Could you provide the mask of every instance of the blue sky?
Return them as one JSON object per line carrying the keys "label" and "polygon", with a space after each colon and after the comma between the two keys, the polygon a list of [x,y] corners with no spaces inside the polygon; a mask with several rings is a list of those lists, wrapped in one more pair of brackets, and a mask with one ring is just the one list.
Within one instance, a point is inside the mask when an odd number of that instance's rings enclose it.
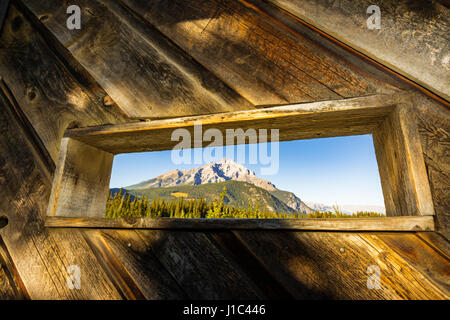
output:
{"label": "blue sky", "polygon": [[[276,175],[261,175],[261,165],[248,164],[248,157],[242,164],[255,172],[257,176],[268,180],[275,184],[277,188],[293,192],[302,200],[322,203],[343,205],[348,204],[377,205],[384,206],[381,186],[373,143],[371,135],[355,136],[279,142],[279,169]],[[110,187],[121,187],[131,185],[154,177],[171,170],[176,169],[184,170],[197,167],[202,164],[178,165],[174,164],[171,159],[171,151],[122,154],[114,157]],[[248,156],[248,145],[246,145],[246,153]],[[226,156],[226,148],[222,153]]]}

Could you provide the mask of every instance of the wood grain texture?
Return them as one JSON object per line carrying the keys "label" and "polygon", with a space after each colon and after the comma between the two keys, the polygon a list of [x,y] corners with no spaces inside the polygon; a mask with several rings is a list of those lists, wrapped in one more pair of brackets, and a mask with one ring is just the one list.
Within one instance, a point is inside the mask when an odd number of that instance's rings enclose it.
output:
{"label": "wood grain texture", "polygon": [[[72,70],[64,64],[64,60],[50,45],[47,39],[35,29],[35,25],[17,7],[17,3],[11,5],[0,40],[0,72],[9,88],[23,115],[23,122],[10,111],[12,103],[0,98],[0,132],[0,182],[3,196],[0,212],[8,217],[9,221],[8,225],[0,231],[18,275],[23,282],[25,290],[31,299],[117,299],[121,296],[107,276],[99,267],[96,259],[80,232],[74,229],[61,235],[57,229],[52,234],[42,225],[50,192],[46,178],[36,161],[36,153],[29,146],[30,138],[26,133],[29,128],[24,128],[24,124],[29,122],[55,162],[56,161],[62,132],[68,127],[79,121],[80,124],[111,123],[125,118],[115,105],[106,110],[95,98],[97,93],[93,93],[72,74]],[[70,290],[67,285],[67,268],[71,265],[78,265],[82,271],[82,279],[91,285],[82,286],[80,290]],[[46,169],[52,171],[51,167]]]}
{"label": "wood grain texture", "polygon": [[[114,154],[130,152],[169,150],[180,142],[172,140],[172,132],[178,128],[184,128],[188,130],[195,142],[206,146],[210,143],[201,137],[194,136],[194,124],[201,124],[204,131],[210,128],[219,129],[225,138],[227,129],[253,129],[257,130],[262,129],[279,129],[279,141],[324,137],[363,134],[371,133],[393,109],[394,105],[408,100],[408,93],[403,93],[396,95],[377,95],[355,98],[271,107],[257,110],[240,111],[199,116],[187,117],[96,127],[81,128],[68,130],[64,136],[73,138],[95,147]],[[226,143],[220,140],[216,143]]]}
{"label": "wood grain texture", "polygon": [[[121,2],[84,0],[80,1],[86,26],[79,31],[67,31],[65,6],[55,2],[16,0],[11,7],[0,40],[0,72],[24,115],[54,161],[58,158],[61,138],[66,128],[93,126],[130,122],[129,117],[123,113],[148,116],[150,101],[166,107],[149,116],[176,116],[254,108],[253,105],[271,105],[366,95],[395,89],[367,77],[303,37],[294,34],[279,23],[263,15],[247,1],[232,2],[208,1],[199,5],[194,1],[151,1],[125,0]],[[0,292],[4,287],[8,297],[14,296],[10,280],[1,282],[9,271],[15,269],[31,299],[73,299],[240,298],[247,299],[271,297],[266,286],[273,283],[284,296],[299,298],[369,299],[449,299],[448,260],[448,242],[433,232],[415,233],[298,232],[273,230],[233,230],[237,240],[231,240],[214,232],[159,230],[84,230],[72,228],[45,228],[43,220],[50,194],[45,175],[41,169],[22,122],[6,111],[11,106],[0,98],[0,183],[2,194],[0,214],[8,216],[9,224],[0,230],[14,266],[0,276]],[[448,236],[449,217],[448,110],[426,99],[415,101],[421,142],[435,207],[439,232]],[[329,120],[347,126],[346,118],[355,120],[355,113],[349,112],[334,120],[335,113],[330,112],[329,117],[305,130],[305,138],[321,126],[320,136],[337,135],[343,131],[326,125]],[[362,107],[359,119],[347,133],[365,133],[373,129],[364,125],[368,120],[378,122],[393,109],[389,107],[376,115]],[[82,290],[69,290],[66,283],[68,265],[80,265],[82,272]],[[367,290],[368,265],[378,265],[381,270],[382,290]],[[175,119],[171,125],[186,125],[185,120]],[[258,270],[252,276],[246,262]],[[133,92],[131,73],[138,81]],[[136,222],[121,221],[126,228]],[[299,126],[318,119],[312,116]],[[267,283],[260,284],[264,276],[271,277]],[[241,249],[231,252],[234,243]],[[246,122],[234,122],[233,126],[241,126]],[[266,125],[263,118],[256,126]],[[158,222],[161,228],[172,226]],[[430,227],[431,217],[424,217]],[[92,52],[102,58],[96,61]],[[117,58],[125,62],[116,65]]]}
{"label": "wood grain texture", "polygon": [[0,257],[0,299],[3,300],[14,300],[19,299],[19,295],[15,289],[15,287],[11,284],[8,270],[6,268],[3,262]]}
{"label": "wood grain texture", "polygon": [[419,133],[426,166],[436,214],[436,222],[440,233],[444,235],[447,239],[450,239],[450,163],[448,159],[450,159],[450,110],[444,106],[433,102],[431,99],[417,95],[414,100],[416,108],[416,116]]}
{"label": "wood grain texture", "polygon": [[103,217],[109,192],[109,183],[111,174],[113,159],[113,155],[75,140],[68,138],[63,138],[61,144],[60,153],[52,187],[47,213],[48,216],[61,216],[72,217],[81,216],[95,218]]}
{"label": "wood grain texture", "polygon": [[55,169],[55,163],[48,152],[42,141],[25,115],[15,99],[6,83],[0,77],[0,98],[2,101],[2,105],[4,105],[11,117],[15,119],[19,125],[19,128],[27,143],[27,146],[33,154],[34,161],[41,174],[45,179],[46,184],[50,189],[53,178],[53,173]]}
{"label": "wood grain texture", "polygon": [[142,238],[144,242],[151,250],[165,268],[183,289],[190,299],[206,299],[210,300],[219,299],[261,299],[266,296],[239,267],[239,266],[222,253],[202,232],[169,231],[155,230],[139,230],[138,233]]}
{"label": "wood grain texture", "polygon": [[25,290],[23,284],[22,280],[18,276],[17,272],[5,245],[1,237],[0,238],[0,300],[22,300],[28,298],[28,295]]}
{"label": "wood grain texture", "polygon": [[50,217],[46,218],[45,227],[104,228],[145,229],[201,229],[205,230],[236,229],[253,229],[262,230],[267,229],[290,230],[359,231],[433,231],[434,227],[433,216],[409,217],[363,218],[354,218],[310,219],[306,218],[302,219],[192,219],[170,218],[138,218],[134,217],[122,218],[110,218]]}
{"label": "wood grain texture", "polygon": [[74,33],[60,26],[65,26],[67,17],[64,1],[41,2],[31,1],[24,1],[36,16],[48,16],[44,23],[53,34],[73,55],[131,118],[153,118],[230,111],[243,107],[252,108],[251,104],[178,48],[153,27],[141,20],[114,1],[104,1],[105,4],[92,0],[75,1],[82,9],[82,28]]}
{"label": "wood grain texture", "polygon": [[271,275],[265,268],[242,243],[233,233],[232,230],[216,230],[214,231],[205,232],[205,234],[223,254],[227,256],[227,258],[233,260],[241,269],[262,291],[267,299],[274,300],[292,300],[293,296],[275,279]]}
{"label": "wood grain texture", "polygon": [[376,92],[377,88],[355,72],[341,65],[332,57],[319,50],[307,40],[282,28],[260,14],[243,1],[205,1],[200,5],[195,1],[154,1],[150,2],[126,0],[123,3],[139,14],[203,65],[213,72],[248,100],[257,105],[300,102],[356,96]]}
{"label": "wood grain texture", "polygon": [[[183,289],[159,261],[151,251],[150,247],[146,246],[141,237],[133,230],[104,230],[98,231],[90,230],[86,230],[85,234],[91,241],[96,243],[103,242],[106,251],[110,251],[109,255],[110,259],[115,259],[121,264],[121,268],[126,271],[128,276],[138,288],[145,299],[154,300],[162,300],[167,299],[171,300],[178,299],[186,299],[187,296]],[[115,265],[106,258],[106,262],[111,265]]]}
{"label": "wood grain texture", "polygon": [[448,69],[448,60],[449,43],[448,30],[450,22],[450,9],[438,1],[381,0],[376,3],[381,8],[381,30],[371,30],[367,28],[366,21],[370,15],[366,13],[367,8],[374,3],[367,0],[316,1],[312,0],[268,0],[272,3],[286,10],[370,57],[412,80],[417,82],[448,100],[450,96],[449,88],[450,80]]}
{"label": "wood grain texture", "polygon": [[[24,148],[27,144],[24,137],[19,129],[19,124],[7,111],[8,106],[1,105],[0,112],[0,150],[2,150],[0,157],[0,181],[3,200],[0,204],[0,212],[8,217],[9,223],[0,233],[5,243],[17,271],[18,276],[23,282],[26,291],[31,299],[113,299],[121,297],[102,270],[98,268],[96,260],[79,230],[72,230],[62,233],[56,229],[50,232],[43,225],[49,193],[43,178],[36,166],[33,154],[28,148]],[[83,280],[88,285],[82,286],[80,290],[70,290],[66,282],[68,277],[67,268],[71,265],[77,265],[81,268]]]}
{"label": "wood grain texture", "polygon": [[8,86],[15,98],[47,149],[55,163],[57,159],[60,141],[65,130],[69,127],[93,125],[122,122],[127,119],[116,106],[104,107],[101,95],[92,93],[81,83],[74,76],[61,56],[49,47],[48,40],[35,28],[34,23],[19,10],[16,4],[12,3],[8,11],[8,15],[0,39],[0,75]]}
{"label": "wood grain texture", "polygon": [[[48,236],[46,240],[47,249],[41,253],[42,257],[50,271],[54,275],[54,280],[60,287],[67,296],[65,299],[90,299],[94,300],[105,299],[122,299],[123,297],[117,289],[114,283],[100,263],[97,256],[93,252],[89,244],[84,238],[81,230],[72,230],[71,232],[63,229],[48,230]],[[67,269],[69,265],[75,265],[79,267],[81,272],[81,288],[78,290],[70,290],[67,285],[68,272]],[[57,259],[51,259],[54,253]]]}
{"label": "wood grain texture", "polygon": [[450,260],[450,244],[446,238],[439,233],[435,232],[429,233],[424,233],[420,232],[416,234],[420,239],[426,243],[444,257],[448,260]]}
{"label": "wood grain texture", "polygon": [[440,254],[436,254],[436,251],[419,237],[413,234],[406,234],[400,237],[397,237],[392,234],[381,234],[377,236],[393,250],[403,257],[411,267],[415,269],[446,292],[450,294],[450,260]]}
{"label": "wood grain texture", "polygon": [[399,104],[395,109],[376,130],[373,135],[376,156],[382,184],[387,216],[416,215],[434,215],[434,207],[423,156],[423,154],[416,122],[414,108],[412,104]]}
{"label": "wood grain texture", "polygon": [[[375,234],[299,232],[253,231],[233,231],[237,236],[273,275],[295,298],[302,299],[438,299],[448,299],[449,293],[446,287],[440,286],[427,278],[409,264],[405,258],[393,250]],[[381,274],[381,288],[369,290],[367,286],[368,277],[367,268],[373,265],[379,266]],[[408,237],[396,233],[395,238]]]}
{"label": "wood grain texture", "polygon": [[339,61],[339,64],[357,72],[367,81],[376,86],[378,92],[392,93],[397,90],[412,90],[415,86],[410,82],[404,80],[407,80],[379,63],[324,32],[311,24],[276,5],[269,1],[253,0],[239,0],[252,8],[259,13],[258,14],[284,29],[290,32],[310,40],[311,44],[317,48],[317,51],[325,52]]}

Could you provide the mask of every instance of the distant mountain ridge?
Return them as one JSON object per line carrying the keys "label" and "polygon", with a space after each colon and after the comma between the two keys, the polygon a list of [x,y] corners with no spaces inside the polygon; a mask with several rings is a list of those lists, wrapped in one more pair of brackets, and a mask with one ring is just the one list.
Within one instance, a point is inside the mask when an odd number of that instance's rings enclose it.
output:
{"label": "distant mountain ridge", "polygon": [[[359,211],[372,212],[376,212],[382,214],[386,214],[386,211],[384,206],[369,205],[338,205],[339,210],[343,212],[345,214],[350,214],[355,213]],[[328,211],[334,212],[334,210],[333,206],[328,205],[320,203],[310,202],[306,202],[306,203],[309,207],[315,211],[327,212]]]}
{"label": "distant mountain ridge", "polygon": [[[252,200],[254,204],[259,204],[261,208],[265,207],[270,211],[277,211],[289,213],[300,212],[305,213],[314,212],[304,202],[291,192],[277,189],[275,185],[267,180],[257,177],[254,171],[250,170],[244,166],[228,159],[222,159],[221,161],[209,163],[199,167],[188,170],[173,170],[151,179],[146,180],[136,184],[125,187],[131,194],[138,195],[146,195],[150,198],[155,197],[159,194],[164,195],[165,199],[169,199],[174,198],[168,192],[177,193],[175,192],[187,193],[187,198],[204,197],[210,201],[215,200],[223,188],[219,190],[217,185],[227,182],[224,186],[232,187],[232,190],[227,188],[227,196],[230,201],[229,205],[240,206],[243,199]],[[204,191],[203,195],[198,191]]]}

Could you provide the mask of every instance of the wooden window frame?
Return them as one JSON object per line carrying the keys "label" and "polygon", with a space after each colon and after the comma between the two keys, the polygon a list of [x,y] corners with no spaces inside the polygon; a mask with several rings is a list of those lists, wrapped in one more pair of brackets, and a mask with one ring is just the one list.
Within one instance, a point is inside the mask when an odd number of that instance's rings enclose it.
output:
{"label": "wooden window frame", "polygon": [[[392,95],[374,95],[341,100],[263,107],[243,111],[195,116],[72,129],[66,131],[62,141],[47,212],[46,227],[134,228],[245,229],[345,230],[356,231],[434,231],[434,208],[414,111],[414,95],[407,93],[399,93]],[[216,128],[225,133],[225,129],[279,129],[280,141],[366,134],[372,133],[386,208],[387,218],[333,219],[186,219],[161,218],[101,218],[105,210],[113,159],[114,155],[123,153],[170,150],[178,143],[170,139],[173,129],[184,128],[193,133],[194,124],[199,122],[205,129]],[[199,141],[204,148],[210,142]]]}

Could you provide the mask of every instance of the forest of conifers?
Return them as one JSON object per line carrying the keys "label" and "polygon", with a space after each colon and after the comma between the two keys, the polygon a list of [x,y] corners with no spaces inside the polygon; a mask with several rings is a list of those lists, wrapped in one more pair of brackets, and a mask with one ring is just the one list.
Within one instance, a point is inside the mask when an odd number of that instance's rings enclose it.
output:
{"label": "forest of conifers", "polygon": [[261,208],[259,204],[254,205],[250,202],[247,206],[236,207],[225,205],[224,200],[226,193],[226,187],[220,195],[220,201],[215,200],[209,203],[204,199],[192,199],[186,200],[182,198],[175,200],[171,200],[167,201],[163,198],[158,197],[150,202],[146,196],[137,198],[128,193],[123,194],[122,190],[112,196],[108,195],[105,217],[110,218],[133,217],[159,217],[182,218],[229,218],[240,219],[251,218],[255,219],[274,218],[284,219],[289,218],[348,218],[371,217],[384,217],[385,215],[375,212],[358,212],[350,215],[340,212],[339,208],[334,207],[334,211],[322,212],[318,211],[306,214],[299,212],[293,214],[281,212],[277,213],[266,210],[266,208]]}

